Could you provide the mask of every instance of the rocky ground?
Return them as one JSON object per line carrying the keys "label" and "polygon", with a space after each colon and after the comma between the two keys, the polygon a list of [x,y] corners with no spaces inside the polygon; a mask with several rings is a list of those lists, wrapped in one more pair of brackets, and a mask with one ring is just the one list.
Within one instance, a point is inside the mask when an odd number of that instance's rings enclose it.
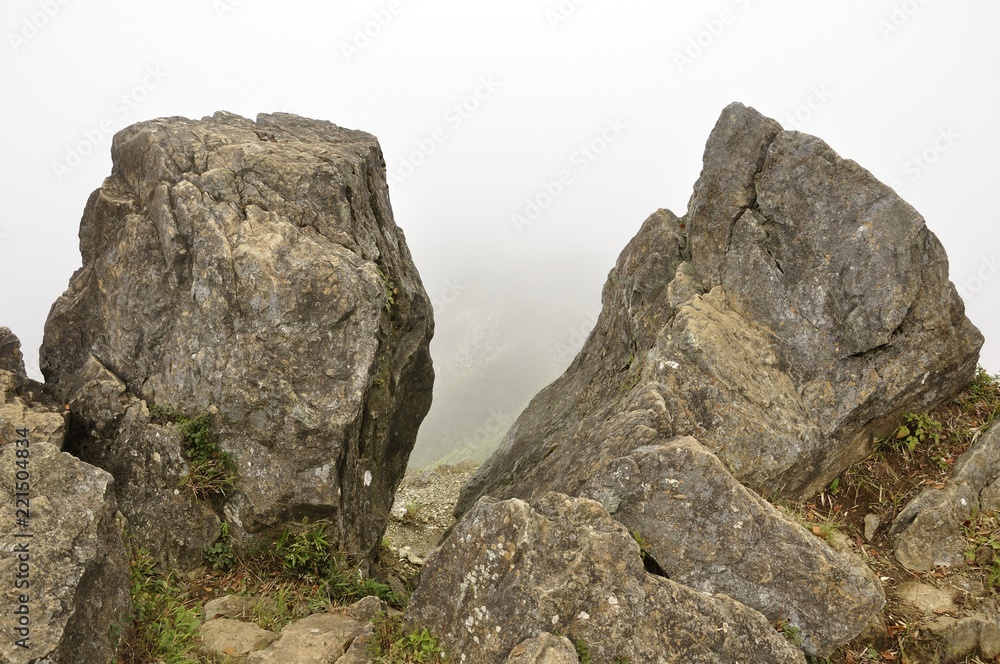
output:
{"label": "rocky ground", "polygon": [[[981,372],[979,381],[957,399],[932,412],[923,420],[928,429],[910,450],[906,436],[893,436],[879,444],[871,456],[845,471],[824,492],[804,503],[776,501],[778,505],[835,548],[860,557],[880,579],[888,602],[881,615],[855,640],[832,655],[827,664],[859,664],[863,662],[906,662],[913,664],[952,662],[975,664],[1000,661],[1000,605],[1000,522],[996,513],[981,513],[965,524],[967,562],[922,573],[908,571],[895,560],[888,529],[903,508],[924,489],[944,487],[958,458],[987,430],[1000,410],[1000,385]],[[454,523],[452,513],[460,488],[476,471],[475,461],[460,465],[410,470],[399,489],[392,512],[382,564],[385,570],[411,585],[431,549]],[[977,647],[997,658],[973,654]],[[785,635],[794,641],[794,631]]]}
{"label": "rocky ground", "polygon": [[455,522],[453,511],[461,488],[477,470],[478,462],[467,461],[457,465],[442,465],[425,469],[411,469],[405,477],[397,492],[384,542],[386,546],[380,562],[386,572],[395,576],[408,585],[413,581],[429,552],[438,544],[445,533]]}

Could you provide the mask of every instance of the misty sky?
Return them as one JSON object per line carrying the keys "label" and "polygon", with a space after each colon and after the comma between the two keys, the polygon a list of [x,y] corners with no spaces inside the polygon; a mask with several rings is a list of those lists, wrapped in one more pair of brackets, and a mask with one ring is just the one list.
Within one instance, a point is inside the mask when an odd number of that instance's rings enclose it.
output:
{"label": "misty sky", "polygon": [[991,372],[1000,371],[1000,262],[1000,212],[991,200],[1000,179],[1000,134],[997,130],[1000,4],[993,0],[853,0],[821,3],[796,0],[737,0],[662,2],[627,0],[508,0],[488,3],[465,0],[380,0],[349,2],[238,0],[4,0],[0,16],[0,71],[5,151],[0,188],[0,325],[10,326],[23,341],[27,364],[35,375],[44,318],[80,262],[76,233],[86,199],[110,172],[111,134],[132,123],[160,116],[201,117],[223,109],[253,118],[259,112],[288,111],[376,134],[386,154],[396,221],[403,228],[428,292],[442,310],[513,289],[537,302],[565,308],[565,337],[592,320],[603,282],[616,257],[646,217],[660,206],[684,214],[708,134],[725,104],[738,99],[792,128],[817,135],[894,187],[921,213],[949,251],[951,275],[987,341],[982,362]]}

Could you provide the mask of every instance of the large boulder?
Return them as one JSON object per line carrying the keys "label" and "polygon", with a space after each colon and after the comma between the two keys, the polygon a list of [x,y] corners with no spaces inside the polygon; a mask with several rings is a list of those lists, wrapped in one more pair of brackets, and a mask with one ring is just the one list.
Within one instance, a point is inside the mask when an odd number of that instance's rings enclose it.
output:
{"label": "large boulder", "polygon": [[0,533],[0,576],[8,580],[0,591],[0,606],[4,607],[5,638],[0,643],[0,661],[15,664],[44,661],[62,664],[114,661],[118,637],[131,618],[128,559],[122,539],[111,475],[60,451],[66,431],[64,409],[24,373],[19,340],[5,328],[0,328],[0,443],[0,510],[11,521]]}
{"label": "large boulder", "polygon": [[[18,664],[48,660],[56,664],[84,664],[114,661],[118,636],[130,621],[129,566],[117,519],[112,477],[106,472],[84,463],[43,440],[25,420],[9,420],[7,414],[0,414],[5,434],[0,444],[0,507],[10,520],[10,527],[0,530],[0,573],[6,581],[0,591],[0,603],[4,608],[5,637],[0,643],[0,661]],[[8,429],[18,433],[7,438]]]}
{"label": "large boulder", "polygon": [[764,614],[774,624],[783,624],[797,633],[807,653],[826,656],[839,645],[852,639],[878,614],[886,602],[879,581],[862,561],[850,559],[834,551],[830,546],[735,480],[716,457],[692,438],[677,438],[656,446],[642,447],[597,472],[582,494],[598,501],[640,541],[645,553],[672,580],[706,593],[723,593]]}
{"label": "large boulder", "polygon": [[568,637],[595,662],[673,662],[717,664],[742,662],[805,663],[803,653],[783,638],[763,615],[725,596],[700,592],[644,570],[639,547],[624,526],[610,518],[598,502],[552,493],[529,503],[516,499],[493,503],[483,500],[467,513],[448,539],[429,557],[405,615],[408,621],[437,634],[459,662],[523,661],[528,641],[547,632]]}
{"label": "large boulder", "polygon": [[658,436],[692,435],[719,457],[740,481],[765,494],[796,498],[811,496],[870,450],[872,439],[889,433],[904,411],[924,412],[958,393],[974,376],[982,337],[964,315],[964,306],[949,280],[946,253],[921,216],[890,188],[813,136],[782,129],[777,123],[740,104],[727,106],[708,140],[702,172],[684,219],[662,209],[649,218],[621,255],[604,288],[602,316],[567,373],[537,395],[464,491],[456,510],[461,515],[481,496],[527,497],[555,490],[575,495],[597,467],[646,443],[634,438],[605,438],[595,432],[635,394],[657,393],[667,406],[655,424]]}
{"label": "large boulder", "polygon": [[[393,222],[380,147],[372,135],[286,114],[260,115],[255,122],[224,112],[199,121],[173,117],[136,124],[114,136],[112,174],[88,201],[79,232],[83,265],[49,313],[40,364],[48,383],[71,408],[70,450],[109,468],[116,476],[122,509],[162,560],[191,560],[223,519],[238,540],[268,536],[283,524],[305,518],[330,520],[338,548],[365,560],[375,553],[420,423],[429,408],[433,375],[428,347],[433,328],[431,308],[401,232]],[[150,412],[209,416],[214,443],[232,459],[237,481],[207,507],[176,500],[177,481],[191,472],[168,427]],[[167,531],[178,545],[162,542]]]}

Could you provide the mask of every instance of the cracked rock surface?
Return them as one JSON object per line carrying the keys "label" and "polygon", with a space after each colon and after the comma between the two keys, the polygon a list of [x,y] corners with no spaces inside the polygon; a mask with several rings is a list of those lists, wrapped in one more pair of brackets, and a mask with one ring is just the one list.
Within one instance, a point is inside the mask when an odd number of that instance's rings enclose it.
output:
{"label": "cracked rock surface", "polygon": [[[887,435],[903,412],[924,412],[956,394],[973,379],[982,336],[964,315],[964,307],[948,277],[948,262],[942,246],[914,209],[855,162],[841,158],[819,138],[783,129],[751,108],[735,103],[725,109],[707,143],[702,173],[683,219],[663,209],[653,214],[623,251],[604,288],[602,315],[582,350],[564,375],[539,393],[514,424],[496,452],[464,490],[457,513],[465,512],[481,495],[526,497],[553,489],[575,494],[594,469],[643,445],[649,436],[691,435],[719,456],[736,478],[759,492],[793,498],[813,496],[844,468],[868,454],[872,438]],[[650,432],[610,439],[595,434],[607,420],[647,409],[649,400],[665,404]]]}
{"label": "cracked rock surface", "polygon": [[596,501],[553,493],[529,502],[514,499],[498,502],[480,501],[456,527],[452,534],[428,559],[406,612],[407,621],[430,628],[460,661],[481,662],[521,661],[525,641],[546,632],[567,636],[573,642],[587,645],[592,662],[616,661],[733,664],[738,662],[805,663],[805,656],[774,629],[763,615],[725,596],[707,594],[645,571],[638,546],[624,526],[613,520]]}
{"label": "cracked rock surface", "polygon": [[[735,103],[725,108],[708,140],[702,170],[684,218],[662,209],[651,215],[622,252],[604,287],[602,313],[585,345],[565,373],[536,396],[507,433],[496,452],[462,490],[455,512],[460,518],[482,497],[531,500],[551,492],[599,497],[613,515],[641,535],[661,565],[696,586],[727,593],[772,614],[781,601],[796,615],[809,651],[823,653],[854,637],[883,602],[876,583],[858,565],[803,542],[798,529],[765,523],[763,507],[749,527],[762,527],[764,540],[793,558],[802,550],[799,571],[784,579],[761,576],[761,567],[732,565],[712,579],[707,572],[725,555],[766,564],[766,558],[737,532],[715,533],[705,510],[754,505],[740,484],[769,498],[807,499],[826,487],[841,471],[869,454],[873,442],[894,430],[903,412],[925,412],[955,396],[973,379],[983,337],[964,315],[964,306],[949,280],[945,251],[920,215],[890,188],[816,137],[783,129],[751,108]],[[692,513],[663,521],[671,502],[634,484],[638,475],[651,487],[671,478],[648,469],[660,465],[651,451],[684,436],[696,438],[699,458],[709,453],[720,462],[711,474],[720,494],[690,502]],[[802,580],[793,595],[773,592],[798,573]],[[610,483],[623,464],[631,466],[629,482]],[[845,602],[839,609],[825,603],[827,594]],[[691,529],[691,538],[677,538],[682,529]],[[831,592],[829,586],[843,583],[842,592]]]}
{"label": "cracked rock surface", "polygon": [[[224,112],[199,121],[175,117],[139,123],[116,134],[112,147],[113,173],[89,199],[79,230],[83,264],[49,314],[40,360],[47,382],[72,409],[68,449],[115,474],[120,507],[131,522],[139,524],[139,544],[152,549],[161,562],[185,567],[195,564],[223,518],[238,539],[265,536],[302,517],[329,519],[340,550],[364,560],[374,556],[422,417],[429,409],[433,376],[428,346],[433,330],[431,306],[391,210],[381,149],[372,135],[286,114],[262,115],[253,121]],[[155,404],[193,416],[208,413],[219,447],[231,456],[238,475],[235,487],[208,507],[176,492],[188,470],[169,429],[150,422],[147,408]]]}

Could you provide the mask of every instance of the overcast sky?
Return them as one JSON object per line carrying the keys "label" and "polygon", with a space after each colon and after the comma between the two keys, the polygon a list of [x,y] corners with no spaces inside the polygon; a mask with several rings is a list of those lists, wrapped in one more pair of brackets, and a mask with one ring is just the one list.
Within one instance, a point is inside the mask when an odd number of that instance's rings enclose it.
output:
{"label": "overcast sky", "polygon": [[997,128],[1000,6],[995,0],[851,0],[821,3],[798,0],[733,0],[666,2],[627,0],[377,0],[350,2],[239,0],[3,0],[0,69],[5,151],[0,180],[0,322],[18,333],[35,376],[44,318],[80,263],[76,231],[86,199],[110,172],[110,134],[132,123],[160,116],[201,117],[223,109],[253,118],[259,112],[287,111],[370,132],[380,139],[389,169],[396,222],[403,228],[428,291],[442,309],[476,297],[479,284],[520,289],[552,302],[581,301],[578,318],[566,322],[567,338],[589,320],[614,259],[650,213],[663,206],[683,215],[699,169],[705,141],[723,106],[738,99],[792,128],[814,133],[894,187],[923,214],[950,254],[952,279],[966,299],[969,315],[987,337],[982,363],[992,372],[1000,371],[999,263],[1000,213],[992,199],[1000,181],[1000,132]]}

